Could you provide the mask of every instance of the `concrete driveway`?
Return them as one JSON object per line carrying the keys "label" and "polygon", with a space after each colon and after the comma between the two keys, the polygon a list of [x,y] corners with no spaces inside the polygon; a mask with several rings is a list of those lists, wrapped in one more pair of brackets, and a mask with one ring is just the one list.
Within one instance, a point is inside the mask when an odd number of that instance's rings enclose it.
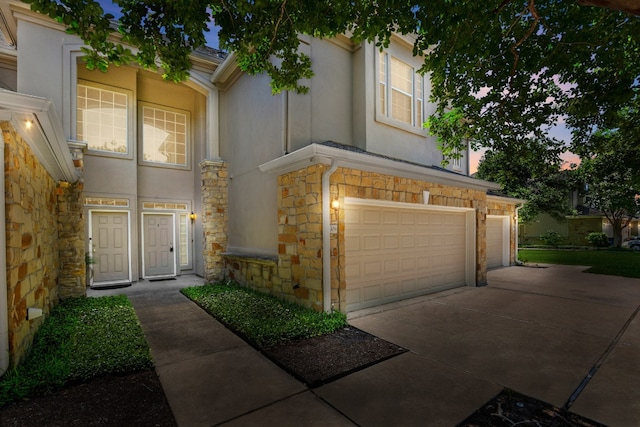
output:
{"label": "concrete driveway", "polygon": [[363,426],[456,426],[506,387],[611,426],[640,426],[640,280],[583,273],[584,267],[552,266],[548,268],[511,267],[489,272],[487,288],[461,288],[352,314],[350,324],[408,349],[408,352],[314,389],[309,389],[256,351],[178,292],[181,287],[202,284],[203,279],[185,275],[175,281],[152,283],[143,281],[122,290],[90,290],[90,296],[126,293],[133,303],[149,343],[160,380],[179,426]]}
{"label": "concrete driveway", "polygon": [[611,426],[639,426],[640,420],[640,280],[582,273],[586,267],[552,266],[546,268],[510,267],[489,272],[487,288],[463,288],[353,314],[349,323],[411,351],[317,389],[315,393],[359,425],[455,425],[506,387]]}

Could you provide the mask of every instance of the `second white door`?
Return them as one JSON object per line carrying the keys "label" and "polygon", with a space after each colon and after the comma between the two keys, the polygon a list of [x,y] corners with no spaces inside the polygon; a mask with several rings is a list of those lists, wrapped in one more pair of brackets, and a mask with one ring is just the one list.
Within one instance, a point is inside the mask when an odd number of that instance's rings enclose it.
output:
{"label": "second white door", "polygon": [[174,239],[175,235],[174,224],[174,214],[143,214],[143,221],[144,271],[144,278],[163,277],[170,277],[176,275],[176,263]]}

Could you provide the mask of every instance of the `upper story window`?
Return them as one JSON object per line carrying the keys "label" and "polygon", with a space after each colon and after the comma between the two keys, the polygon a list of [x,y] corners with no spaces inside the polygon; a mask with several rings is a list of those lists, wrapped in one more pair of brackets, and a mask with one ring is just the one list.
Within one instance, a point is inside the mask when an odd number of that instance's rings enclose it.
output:
{"label": "upper story window", "polygon": [[146,163],[153,163],[171,167],[190,168],[189,155],[189,117],[188,113],[172,109],[145,104],[141,106],[142,124],[142,161]]}
{"label": "upper story window", "polygon": [[455,153],[457,157],[452,158],[451,161],[452,169],[455,171],[461,171],[462,169],[462,157],[461,152],[458,148],[457,150],[456,148]]}
{"label": "upper story window", "polygon": [[399,124],[403,127],[417,128],[421,129],[424,121],[424,78],[416,72],[415,68],[388,53],[379,53],[378,74],[378,105],[379,113],[383,119],[391,119],[392,124]]}
{"label": "upper story window", "polygon": [[98,86],[91,86],[84,84],[78,84],[77,89],[76,124],[76,135],[77,139],[87,142],[89,150],[110,154],[129,156],[128,131],[129,100],[127,94]]}

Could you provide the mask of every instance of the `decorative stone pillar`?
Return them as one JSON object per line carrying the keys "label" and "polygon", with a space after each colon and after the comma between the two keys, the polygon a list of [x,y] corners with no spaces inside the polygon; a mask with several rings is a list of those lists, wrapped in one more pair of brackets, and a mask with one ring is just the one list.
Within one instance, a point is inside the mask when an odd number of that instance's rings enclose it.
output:
{"label": "decorative stone pillar", "polygon": [[202,215],[203,231],[203,242],[204,276],[207,281],[215,282],[224,279],[224,260],[222,255],[226,250],[228,243],[228,180],[227,163],[222,160],[206,160],[200,163],[202,182],[201,194],[203,211]]}
{"label": "decorative stone pillar", "polygon": [[58,233],[60,266],[59,283],[59,298],[86,296],[85,234],[85,220],[83,212],[84,201],[83,192],[83,179],[84,175],[83,162],[83,157],[87,147],[87,143],[75,141],[68,141],[69,147],[78,178],[75,183],[60,182],[56,190],[58,206]]}
{"label": "decorative stone pillar", "polygon": [[59,298],[86,296],[85,238],[85,222],[83,212],[83,183],[79,181],[74,184],[60,182],[56,190],[58,206],[58,237],[60,268],[59,279]]}

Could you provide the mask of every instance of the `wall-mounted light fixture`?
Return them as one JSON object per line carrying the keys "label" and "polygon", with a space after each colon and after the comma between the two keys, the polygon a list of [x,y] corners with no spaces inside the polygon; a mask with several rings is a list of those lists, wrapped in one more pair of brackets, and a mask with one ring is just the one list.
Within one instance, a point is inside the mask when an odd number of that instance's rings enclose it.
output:
{"label": "wall-mounted light fixture", "polygon": [[331,208],[335,210],[338,210],[340,207],[340,203],[338,199],[335,199],[331,201]]}
{"label": "wall-mounted light fixture", "polygon": [[34,121],[31,119],[25,119],[25,128],[27,129],[31,129],[33,126],[34,125]]}
{"label": "wall-mounted light fixture", "polygon": [[194,222],[196,218],[196,214],[193,212],[191,212],[189,216],[190,220],[193,222]]}

